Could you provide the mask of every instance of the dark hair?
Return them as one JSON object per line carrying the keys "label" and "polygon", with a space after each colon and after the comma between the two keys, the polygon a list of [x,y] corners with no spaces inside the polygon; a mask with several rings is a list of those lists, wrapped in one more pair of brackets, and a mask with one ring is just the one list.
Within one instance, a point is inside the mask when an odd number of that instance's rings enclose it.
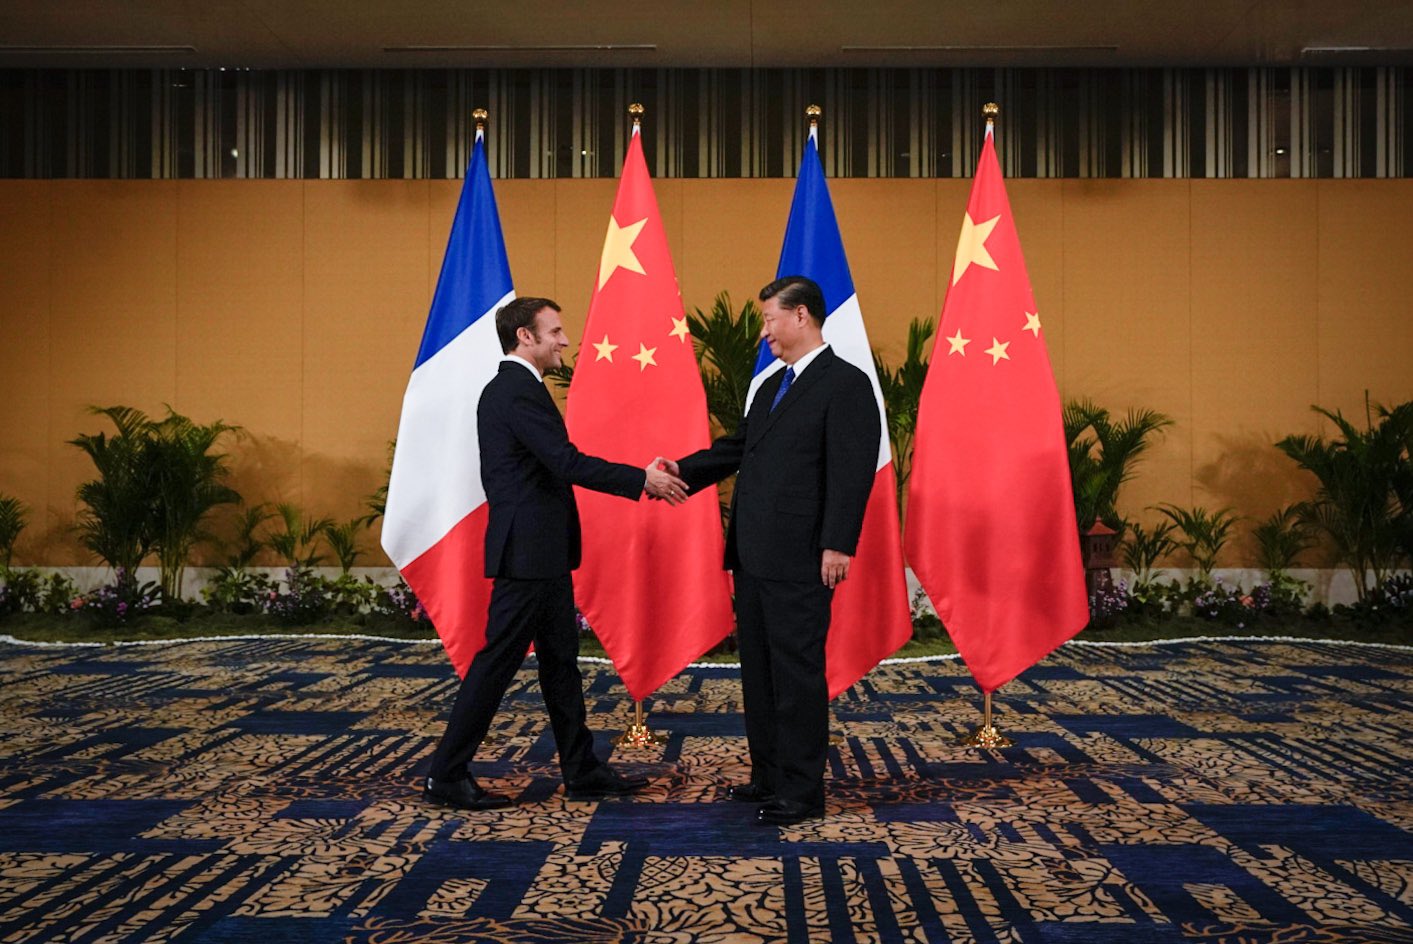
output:
{"label": "dark hair", "polygon": [[793,275],[779,278],[766,285],[759,293],[759,299],[763,302],[777,296],[782,307],[805,307],[816,324],[823,326],[826,314],[825,303],[822,291],[817,283],[803,276]]}
{"label": "dark hair", "polygon": [[519,344],[517,333],[520,328],[527,326],[538,341],[538,334],[535,329],[535,317],[539,311],[549,308],[558,313],[561,309],[555,302],[546,298],[521,296],[514,299],[497,310],[495,314],[496,330],[504,353],[509,355]]}

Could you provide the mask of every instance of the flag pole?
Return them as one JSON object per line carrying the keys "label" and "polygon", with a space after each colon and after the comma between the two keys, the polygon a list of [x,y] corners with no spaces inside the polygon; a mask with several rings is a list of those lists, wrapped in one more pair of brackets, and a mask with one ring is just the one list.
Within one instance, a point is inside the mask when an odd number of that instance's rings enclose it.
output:
{"label": "flag pole", "polygon": [[[614,746],[640,749],[658,746],[667,742],[667,736],[650,731],[646,723],[646,714],[641,700],[634,700],[634,721],[624,732],[613,741]],[[643,104],[635,102],[629,105],[628,111],[632,119],[632,133],[640,133],[642,116],[645,110]]]}
{"label": "flag pole", "polygon": [[[958,741],[963,746],[991,749],[1014,746],[1014,741],[998,731],[993,722],[993,707],[992,692],[984,692],[983,715],[982,726],[971,733],[959,736]],[[995,120],[999,113],[999,105],[994,102],[987,102],[982,109],[988,132],[994,131]]]}
{"label": "flag pole", "polygon": [[1008,747],[1014,746],[1014,741],[999,732],[993,723],[993,714],[992,693],[987,691],[984,695],[983,720],[982,726],[969,734],[960,735],[957,740],[961,746],[989,749]]}
{"label": "flag pole", "polygon": [[[811,104],[806,107],[805,111],[808,121],[809,133],[817,135],[819,122],[823,109],[817,104]],[[834,746],[841,746],[847,743],[847,735],[842,731],[835,731],[830,734],[829,743]]]}
{"label": "flag pole", "polygon": [[[473,139],[473,148],[475,138],[483,136],[489,115],[486,108],[475,108],[472,113],[475,129],[475,135]],[[494,744],[502,742],[506,737],[493,729],[487,731],[481,742],[485,744]]]}
{"label": "flag pole", "polygon": [[634,721],[623,733],[613,740],[613,744],[617,747],[636,748],[640,749],[658,746],[666,743],[668,736],[651,731],[646,724],[645,712],[642,701],[634,700]]}

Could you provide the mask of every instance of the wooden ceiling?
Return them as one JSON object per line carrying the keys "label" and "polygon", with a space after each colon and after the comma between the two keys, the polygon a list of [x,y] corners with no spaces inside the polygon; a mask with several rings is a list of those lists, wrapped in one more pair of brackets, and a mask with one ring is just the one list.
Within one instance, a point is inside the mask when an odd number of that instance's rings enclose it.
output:
{"label": "wooden ceiling", "polygon": [[864,0],[529,0],[495,4],[465,0],[118,0],[11,0],[0,4],[0,68],[153,68],[681,67],[1172,66],[1396,65],[1413,63],[1413,3],[1408,0],[1016,0]]}

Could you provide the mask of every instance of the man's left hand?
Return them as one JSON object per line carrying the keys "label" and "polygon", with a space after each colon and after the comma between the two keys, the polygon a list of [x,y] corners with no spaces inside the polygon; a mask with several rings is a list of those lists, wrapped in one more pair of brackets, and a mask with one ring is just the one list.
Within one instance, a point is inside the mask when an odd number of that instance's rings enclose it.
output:
{"label": "man's left hand", "polygon": [[821,571],[822,580],[825,585],[832,589],[846,578],[851,562],[851,556],[831,549],[827,549],[823,551]]}

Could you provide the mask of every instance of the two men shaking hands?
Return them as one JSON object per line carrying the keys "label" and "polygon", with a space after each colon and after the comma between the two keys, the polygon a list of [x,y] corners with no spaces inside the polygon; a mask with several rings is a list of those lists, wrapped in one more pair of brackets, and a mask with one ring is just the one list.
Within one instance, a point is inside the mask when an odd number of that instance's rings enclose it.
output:
{"label": "two men shaking hands", "polygon": [[477,406],[482,474],[490,511],[485,550],[486,575],[494,580],[485,642],[464,678],[423,792],[429,800],[472,810],[506,806],[511,800],[480,788],[468,768],[531,641],[536,649],[539,674],[568,796],[588,799],[630,794],[648,785],[645,779],[622,775],[594,756],[583,701],[571,574],[580,562],[581,534],[572,485],[636,500],[644,494],[674,505],[736,473],[723,565],[733,572],[751,778],[728,789],[727,798],[754,805],[760,824],[787,825],[823,815],[829,707],[824,661],[833,590],[848,576],[874,477],[880,439],[880,416],[870,383],[862,371],[835,355],[823,338],[825,302],[818,285],[803,276],[786,276],[762,288],[763,339],[783,365],[762,383],[736,432],[678,460],[659,457],[642,469],[586,455],[575,448],[542,378],[545,371],[560,366],[567,339],[554,301],[519,297],[495,313],[504,359]]}

